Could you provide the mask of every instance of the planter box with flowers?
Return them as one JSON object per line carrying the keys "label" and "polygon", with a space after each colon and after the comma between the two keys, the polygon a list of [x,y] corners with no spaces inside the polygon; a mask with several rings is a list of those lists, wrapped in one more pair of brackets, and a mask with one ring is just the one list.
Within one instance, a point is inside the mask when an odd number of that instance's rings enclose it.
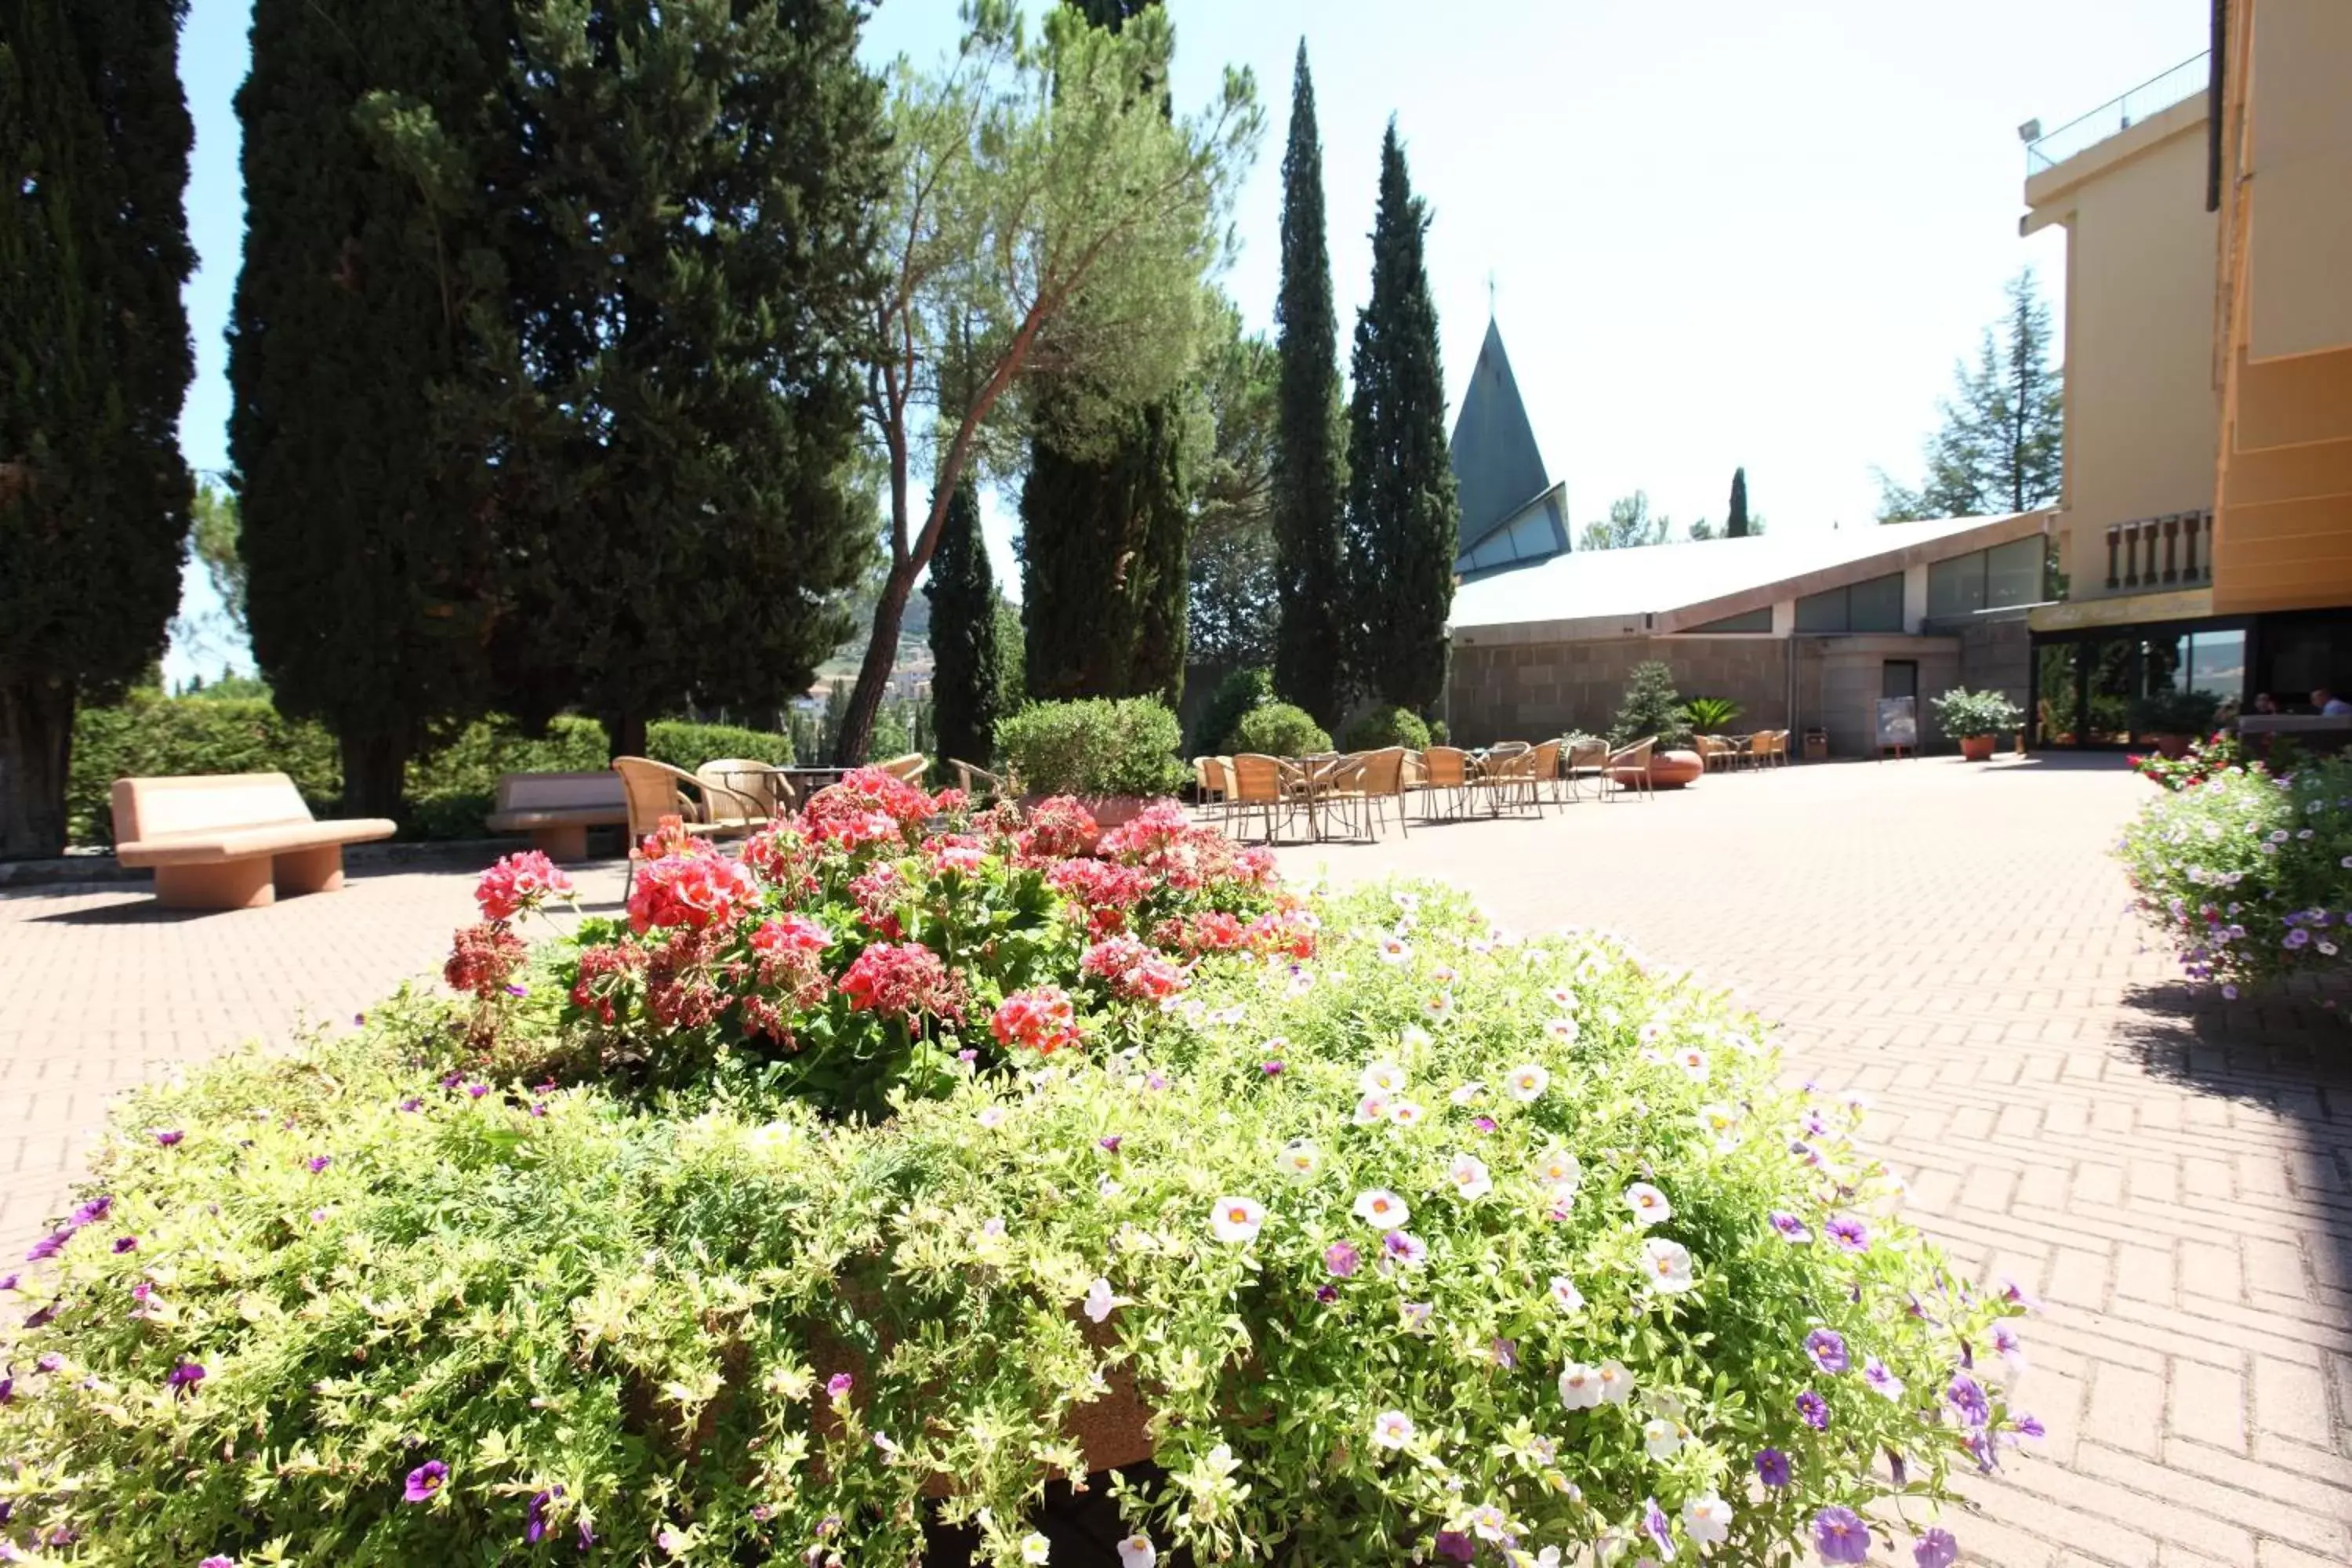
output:
{"label": "planter box with flowers", "polygon": [[295,1057],[221,1062],[140,1096],[115,1120],[89,1197],[13,1285],[28,1311],[1,1422],[12,1546],[59,1542],[93,1561],[874,1563],[919,1562],[927,1519],[975,1526],[992,1563],[1048,1560],[1028,1515],[1044,1480],[1150,1447],[1160,1479],[1118,1483],[1124,1568],[1185,1548],[1195,1561],[1555,1563],[1612,1542],[1663,1560],[1765,1561],[1795,1544],[1853,1563],[1897,1528],[1930,1568],[1954,1551],[1931,1512],[1955,1462],[1990,1469],[2033,1425],[2006,1393],[2016,1296],[1976,1290],[1895,1213],[1892,1179],[1854,1142],[1855,1105],[1784,1090],[1755,1021],[1607,938],[1509,934],[1444,889],[1382,887],[1310,905],[1277,887],[1270,862],[1156,806],[1076,856],[1091,826],[1072,804],[982,813],[863,772],[729,861],[677,833],[645,846],[626,917],[527,948],[520,924],[567,889],[560,870],[519,856],[487,876],[447,973],[459,1002],[407,994]]}
{"label": "planter box with flowers", "polygon": [[1964,688],[1954,688],[1929,700],[1939,731],[1957,741],[1963,757],[1969,761],[1986,761],[1992,755],[1998,734],[2015,731],[2022,723],[2022,711],[2001,692],[1988,690],[1972,692]]}

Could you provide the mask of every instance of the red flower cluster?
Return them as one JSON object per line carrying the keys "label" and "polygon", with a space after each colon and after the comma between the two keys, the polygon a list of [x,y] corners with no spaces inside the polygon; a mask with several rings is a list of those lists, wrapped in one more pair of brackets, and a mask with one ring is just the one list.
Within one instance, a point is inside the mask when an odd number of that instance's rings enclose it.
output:
{"label": "red flower cluster", "polygon": [[1055,862],[1045,873],[1046,882],[1087,916],[1089,934],[1099,938],[1125,931],[1128,913],[1152,890],[1150,876],[1138,868],[1106,860],[1076,858]]}
{"label": "red flower cluster", "polygon": [[840,783],[816,793],[803,809],[802,817],[814,837],[848,849],[885,838],[906,838],[926,820],[945,808],[922,790],[877,768],[868,767],[852,771]]}
{"label": "red flower cluster", "polygon": [[757,900],[757,889],[749,869],[704,846],[700,853],[671,854],[638,865],[626,905],[633,930],[641,934],[651,929],[703,929],[730,923],[750,910]]}
{"label": "red flower cluster", "polygon": [[762,882],[780,892],[787,901],[796,902],[813,899],[820,884],[819,853],[807,837],[790,825],[779,823],[748,839],[741,858]]}
{"label": "red flower cluster", "polygon": [[615,995],[646,963],[646,951],[631,943],[596,944],[581,949],[577,958],[575,981],[570,995],[573,1005],[595,1015],[604,1025],[612,1026],[616,1020]]}
{"label": "red flower cluster", "polygon": [[932,875],[955,874],[969,875],[982,869],[988,855],[985,846],[976,837],[968,834],[947,834],[927,840],[924,848]]}
{"label": "red flower cluster", "polygon": [[570,898],[574,888],[567,874],[554,865],[542,851],[535,850],[506,856],[483,874],[474,894],[486,921],[507,921],[521,911],[537,908],[549,897]]}
{"label": "red flower cluster", "polygon": [[764,921],[748,938],[752,952],[767,961],[795,955],[819,956],[832,942],[831,934],[822,924],[803,914],[793,912]]}
{"label": "red flower cluster", "polygon": [[1152,939],[1158,946],[1195,957],[1204,953],[1238,951],[1244,946],[1248,932],[1238,916],[1221,910],[1211,910],[1189,917],[1174,917],[1162,921],[1152,931]]}
{"label": "red flower cluster", "polygon": [[908,896],[910,889],[906,877],[890,862],[877,863],[848,882],[848,889],[866,924],[893,940],[900,930],[896,910]]}
{"label": "red flower cluster", "polygon": [[1089,854],[1100,831],[1095,818],[1072,796],[1055,796],[1041,803],[1030,812],[1027,826],[1015,836],[1018,853],[1025,861],[1038,863]]}
{"label": "red flower cluster", "polygon": [[459,929],[455,934],[451,954],[445,966],[444,980],[452,990],[488,999],[497,995],[528,955],[528,944],[500,922],[484,922]]}
{"label": "red flower cluster", "polygon": [[734,998],[729,987],[740,981],[743,965],[719,963],[730,933],[724,927],[688,928],[678,930],[649,952],[646,976],[647,1010],[661,1025],[677,1029],[698,1028],[712,1023]]}
{"label": "red flower cluster", "polygon": [[1254,952],[1301,961],[1313,957],[1321,923],[1313,913],[1295,902],[1286,901],[1252,921],[1244,932],[1244,944]]}
{"label": "red flower cluster", "polygon": [[1021,1047],[1046,1056],[1064,1047],[1074,1047],[1080,1043],[1073,1003],[1067,994],[1058,986],[1042,985],[1012,994],[997,1007],[991,1020],[992,1032],[1000,1044],[1009,1047]]}
{"label": "red flower cluster", "polygon": [[1183,990],[1188,983],[1183,970],[1155,949],[1130,937],[1117,936],[1095,943],[1084,955],[1080,964],[1084,972],[1105,981],[1115,996],[1129,1000],[1159,1002]]}
{"label": "red flower cluster", "polygon": [[1213,882],[1238,882],[1254,887],[1266,887],[1275,872],[1271,853],[1261,847],[1243,850],[1221,833],[1191,824],[1177,803],[1165,801],[1150,807],[1131,821],[1101,836],[1097,853],[1147,873],[1150,881],[1183,891],[1196,891]]}
{"label": "red flower cluster", "polygon": [[655,832],[647,836],[632,854],[633,860],[651,860],[668,857],[716,854],[716,849],[708,841],[688,832],[682,817],[676,815],[666,815],[658,818]]}
{"label": "red flower cluster", "polygon": [[895,943],[877,942],[862,951],[837,984],[855,1009],[908,1020],[920,1014],[949,1017],[961,1012],[964,999],[961,982],[950,973],[937,954],[919,942]]}

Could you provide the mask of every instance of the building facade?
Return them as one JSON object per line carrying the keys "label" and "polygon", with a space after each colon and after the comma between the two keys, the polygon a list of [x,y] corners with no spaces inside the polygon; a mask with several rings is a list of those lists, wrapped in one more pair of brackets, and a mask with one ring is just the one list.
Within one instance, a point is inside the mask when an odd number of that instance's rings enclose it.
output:
{"label": "building facade", "polygon": [[2056,523],[2067,600],[2032,610],[2032,740],[2042,746],[2132,744],[2136,700],[2171,691],[2204,691],[2232,710],[2263,692],[2293,708],[2320,687],[2352,689],[2352,6],[2336,0],[2216,0],[2211,51],[2029,144],[2023,233],[2059,225],[2067,233],[2064,484]]}

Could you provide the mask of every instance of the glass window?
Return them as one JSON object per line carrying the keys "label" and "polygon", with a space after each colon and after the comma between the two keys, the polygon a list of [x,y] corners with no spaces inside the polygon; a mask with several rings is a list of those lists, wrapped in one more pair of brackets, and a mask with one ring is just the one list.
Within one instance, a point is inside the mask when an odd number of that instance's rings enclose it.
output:
{"label": "glass window", "polygon": [[1725,617],[1686,629],[1696,633],[1769,633],[1772,628],[1772,611],[1769,605],[1756,610]]}
{"label": "glass window", "polygon": [[2245,632],[2234,630],[2200,631],[2192,636],[2187,689],[2212,694],[2226,702],[2235,703],[2243,700],[2245,678]]}
{"label": "glass window", "polygon": [[2039,603],[2043,599],[2044,569],[2047,551],[2045,539],[2036,535],[1996,546],[1984,552],[1985,567],[1984,608],[2003,608]]}
{"label": "glass window", "polygon": [[2073,746],[2079,742],[2078,723],[2082,706],[2080,643],[2044,645],[2037,650],[2038,673],[2034,741],[2039,745]]}
{"label": "glass window", "polygon": [[1795,607],[1795,630],[1807,633],[1834,633],[1849,631],[1846,590],[1840,588],[1798,598]]}
{"label": "glass window", "polygon": [[1900,632],[1904,630],[1903,576],[1899,572],[1853,585],[1849,590],[1848,629],[1854,632]]}
{"label": "glass window", "polygon": [[1985,606],[1985,552],[1978,552],[1929,564],[1927,614],[1932,619],[1970,615]]}

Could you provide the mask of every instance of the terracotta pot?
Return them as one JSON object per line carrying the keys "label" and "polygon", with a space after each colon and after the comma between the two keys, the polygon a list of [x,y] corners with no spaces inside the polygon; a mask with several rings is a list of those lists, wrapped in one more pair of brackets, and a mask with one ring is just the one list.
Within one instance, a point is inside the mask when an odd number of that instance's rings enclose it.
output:
{"label": "terracotta pot", "polygon": [[[1699,780],[1705,773],[1704,761],[1696,752],[1675,750],[1654,752],[1647,770],[1649,785],[1654,789],[1675,789],[1684,787]],[[1631,770],[1620,770],[1620,783],[1636,782],[1639,775]]]}
{"label": "terracotta pot", "polygon": [[2149,743],[2160,755],[2168,760],[2178,761],[2184,758],[2194,738],[2187,735],[2157,734],[2148,737]]}
{"label": "terracotta pot", "polygon": [[1975,762],[1988,761],[1991,756],[1996,745],[1996,737],[1990,734],[1959,737],[1960,753],[1965,760]]}

